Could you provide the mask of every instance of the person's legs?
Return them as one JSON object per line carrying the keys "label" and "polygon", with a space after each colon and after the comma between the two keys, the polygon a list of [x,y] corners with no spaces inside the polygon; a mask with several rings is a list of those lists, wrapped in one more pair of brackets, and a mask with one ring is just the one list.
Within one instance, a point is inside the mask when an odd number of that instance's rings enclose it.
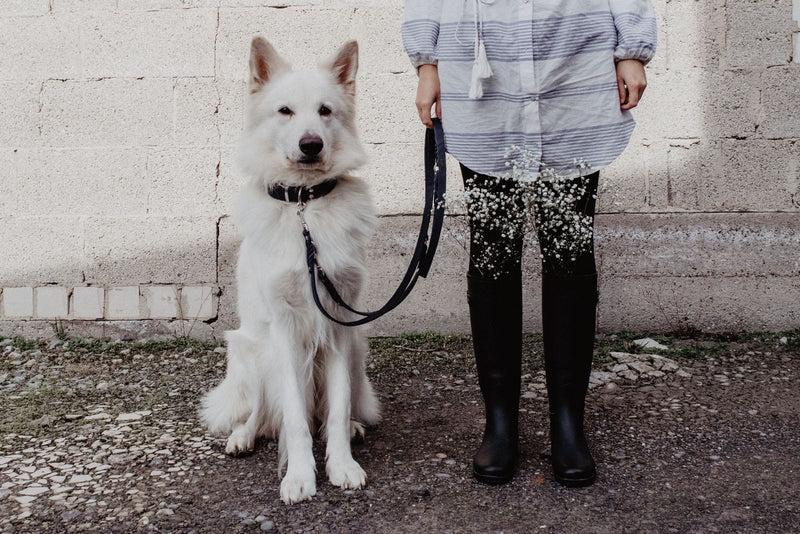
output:
{"label": "person's legs", "polygon": [[[585,396],[588,388],[594,343],[597,296],[597,275],[594,256],[593,239],[588,247],[575,257],[556,256],[558,246],[556,242],[569,238],[570,227],[555,230],[549,225],[544,232],[540,223],[539,238],[543,256],[542,299],[543,334],[546,375],[549,404],[553,472],[556,480],[563,485],[575,487],[590,485],[596,480],[596,470],[584,433],[583,425]],[[598,172],[586,177],[575,179],[583,189],[581,197],[572,207],[578,214],[589,217],[592,225],[598,181]],[[547,216],[541,210],[536,217]],[[537,201],[537,210],[543,209]]]}
{"label": "person's legs", "polygon": [[470,265],[468,275],[468,296],[473,343],[480,386],[486,410],[486,425],[482,443],[473,460],[473,474],[479,481],[490,484],[503,484],[512,478],[518,462],[518,414],[520,391],[522,320],[521,265],[523,205],[514,182],[476,174],[462,166],[462,173],[468,193],[468,213],[470,221]]}

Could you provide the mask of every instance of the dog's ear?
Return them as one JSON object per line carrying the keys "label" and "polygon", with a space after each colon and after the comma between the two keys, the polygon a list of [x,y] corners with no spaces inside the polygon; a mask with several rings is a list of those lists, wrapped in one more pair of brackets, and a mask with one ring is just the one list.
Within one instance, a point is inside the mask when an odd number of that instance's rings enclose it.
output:
{"label": "dog's ear", "polygon": [[252,39],[249,63],[250,71],[249,88],[251,93],[257,92],[267,83],[283,72],[290,70],[289,64],[280,56],[272,45],[262,37],[259,36]]}
{"label": "dog's ear", "polygon": [[355,41],[349,41],[342,46],[333,60],[330,67],[338,83],[342,85],[347,93],[353,96],[355,95],[355,80],[358,67],[358,43]]}

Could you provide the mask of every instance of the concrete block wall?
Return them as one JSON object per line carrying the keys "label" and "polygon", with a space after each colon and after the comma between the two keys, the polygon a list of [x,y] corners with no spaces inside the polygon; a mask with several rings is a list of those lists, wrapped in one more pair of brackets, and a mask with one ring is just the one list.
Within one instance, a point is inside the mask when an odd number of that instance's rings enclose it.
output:
{"label": "concrete block wall", "polygon": [[[312,64],[351,37],[360,40],[359,128],[372,160],[359,173],[370,182],[382,219],[370,256],[371,279],[363,307],[375,308],[394,290],[414,241],[422,196],[421,129],[413,106],[416,78],[400,44],[401,0],[0,0],[0,276],[0,334],[50,335],[54,323],[81,334],[132,337],[173,334],[213,337],[236,325],[234,271],[237,236],[229,217],[232,198],[245,179],[235,165],[235,148],[241,127],[249,39],[259,32],[296,64]],[[654,0],[660,22],[660,50],[648,69],[649,88],[636,115],[639,125],[627,152],[602,174],[607,190],[601,195],[597,239],[602,287],[600,322],[601,329],[779,329],[799,326],[800,270],[797,218],[800,207],[800,59],[797,40],[800,0]],[[464,291],[465,250],[446,238],[431,275],[397,311],[367,328],[372,335],[424,330],[464,331],[468,329]],[[526,282],[526,328],[538,330],[538,266],[531,254]],[[460,189],[455,163],[451,161],[451,192]]]}

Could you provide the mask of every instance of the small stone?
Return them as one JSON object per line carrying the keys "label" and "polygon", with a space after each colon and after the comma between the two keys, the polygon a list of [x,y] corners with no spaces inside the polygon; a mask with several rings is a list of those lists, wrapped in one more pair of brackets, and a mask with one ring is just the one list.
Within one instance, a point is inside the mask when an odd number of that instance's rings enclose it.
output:
{"label": "small stone", "polygon": [[644,338],[642,339],[634,340],[633,343],[643,348],[650,349],[665,350],[669,350],[667,346],[665,346],[650,338]]}
{"label": "small stone", "polygon": [[121,422],[134,421],[142,419],[142,414],[138,412],[128,413],[120,414],[116,419],[117,422]]}
{"label": "small stone", "polygon": [[163,508],[159,510],[158,510],[156,514],[156,516],[161,517],[169,516],[174,514],[173,510],[169,508]]}
{"label": "small stone", "polygon": [[19,492],[21,495],[32,496],[37,496],[50,490],[48,487],[36,486],[32,486],[23,489]]}
{"label": "small stone", "polygon": [[447,454],[443,453],[437,453],[436,452],[435,457],[440,459],[444,459],[448,457]]}
{"label": "small stone", "polygon": [[640,373],[648,373],[656,370],[653,367],[646,363],[642,362],[630,362],[628,365]]}
{"label": "small stone", "polygon": [[787,345],[788,343],[788,338],[784,336],[779,339],[779,343],[783,345]]}
{"label": "small stone", "polygon": [[682,369],[678,369],[676,372],[676,375],[683,378],[688,378],[692,377],[692,374]]}
{"label": "small stone", "polygon": [[50,415],[43,415],[43,416],[31,422],[39,426],[49,426],[58,419],[54,416]]}
{"label": "small stone", "polygon": [[222,346],[221,346],[214,349],[213,352],[219,354],[226,354],[227,352],[227,351],[226,347]]}
{"label": "small stone", "polygon": [[74,520],[80,516],[82,511],[78,510],[69,510],[61,514],[61,518],[63,522],[70,522]]}
{"label": "small stone", "polygon": [[20,505],[24,506],[28,506],[34,501],[37,499],[37,496],[28,496],[25,495],[21,496],[16,496],[12,498],[17,501]]}
{"label": "small stone", "polygon": [[275,528],[274,523],[273,521],[263,521],[262,523],[261,521],[260,529],[263,531],[270,531],[274,529]]}
{"label": "small stone", "polygon": [[71,421],[79,419],[83,417],[83,415],[79,414],[67,414],[63,416],[65,420]]}
{"label": "small stone", "polygon": [[74,474],[70,479],[68,483],[71,484],[76,484],[81,483],[88,482],[92,480],[92,476],[91,475],[83,474]]}
{"label": "small stone", "polygon": [[85,420],[108,420],[112,418],[113,417],[109,414],[104,412],[99,412],[101,413],[96,413],[85,417]]}

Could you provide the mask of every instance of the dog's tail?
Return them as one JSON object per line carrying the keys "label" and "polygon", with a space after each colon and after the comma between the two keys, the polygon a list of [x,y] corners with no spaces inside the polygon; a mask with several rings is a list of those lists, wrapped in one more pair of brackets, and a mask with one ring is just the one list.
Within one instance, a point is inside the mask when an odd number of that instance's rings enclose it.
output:
{"label": "dog's tail", "polygon": [[201,420],[211,433],[217,435],[228,435],[236,425],[245,422],[254,406],[250,398],[249,385],[250,381],[245,368],[242,364],[249,354],[248,347],[251,343],[249,339],[238,331],[226,331],[226,337],[228,349],[226,378],[217,386],[203,397],[199,414]]}

